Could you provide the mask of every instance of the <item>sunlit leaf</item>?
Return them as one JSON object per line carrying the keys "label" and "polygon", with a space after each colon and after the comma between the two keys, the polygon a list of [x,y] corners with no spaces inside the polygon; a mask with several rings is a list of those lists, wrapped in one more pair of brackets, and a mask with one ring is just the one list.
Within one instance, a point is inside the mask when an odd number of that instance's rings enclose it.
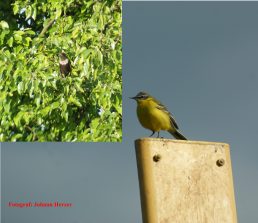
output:
{"label": "sunlit leaf", "polygon": [[5,21],[1,21],[0,24],[1,28],[4,29],[9,29],[9,26],[7,22]]}
{"label": "sunlit leaf", "polygon": [[25,14],[26,16],[26,20],[31,17],[32,13],[32,7],[29,5],[26,9]]}

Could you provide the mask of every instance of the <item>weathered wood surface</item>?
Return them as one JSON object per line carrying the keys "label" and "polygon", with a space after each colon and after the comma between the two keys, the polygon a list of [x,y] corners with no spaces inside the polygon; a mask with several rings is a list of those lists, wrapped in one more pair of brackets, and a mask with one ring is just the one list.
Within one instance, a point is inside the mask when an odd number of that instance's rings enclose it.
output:
{"label": "weathered wood surface", "polygon": [[220,143],[196,141],[188,141],[148,138],[135,140],[137,162],[141,196],[143,223],[237,223],[236,209],[235,204],[233,182],[229,145],[224,143]]}

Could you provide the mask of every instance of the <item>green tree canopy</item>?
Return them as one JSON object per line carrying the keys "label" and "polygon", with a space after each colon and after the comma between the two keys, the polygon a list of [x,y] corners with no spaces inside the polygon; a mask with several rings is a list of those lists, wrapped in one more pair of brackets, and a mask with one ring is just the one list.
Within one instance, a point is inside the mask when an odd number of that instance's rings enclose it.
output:
{"label": "green tree canopy", "polygon": [[[0,141],[121,141],[122,133],[122,69],[121,0],[108,0],[104,1],[90,0],[41,0],[37,1],[27,0],[8,0],[0,3]],[[64,78],[59,71],[59,53],[63,50],[68,55],[72,66],[72,72]]]}

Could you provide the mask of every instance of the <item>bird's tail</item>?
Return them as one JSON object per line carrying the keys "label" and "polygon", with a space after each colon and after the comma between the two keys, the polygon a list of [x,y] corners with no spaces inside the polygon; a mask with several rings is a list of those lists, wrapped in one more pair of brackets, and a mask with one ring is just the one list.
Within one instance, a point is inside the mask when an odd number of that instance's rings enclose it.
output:
{"label": "bird's tail", "polygon": [[187,140],[187,138],[178,131],[177,130],[175,131],[169,130],[169,133],[175,137],[176,139],[183,140]]}

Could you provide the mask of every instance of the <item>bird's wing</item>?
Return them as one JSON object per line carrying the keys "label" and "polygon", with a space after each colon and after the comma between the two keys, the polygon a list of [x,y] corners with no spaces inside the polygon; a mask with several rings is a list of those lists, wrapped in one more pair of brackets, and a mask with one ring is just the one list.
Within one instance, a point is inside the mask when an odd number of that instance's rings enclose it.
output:
{"label": "bird's wing", "polygon": [[171,114],[170,115],[170,119],[171,123],[175,126],[176,129],[178,129],[178,126],[175,120]]}
{"label": "bird's wing", "polygon": [[163,111],[169,115],[170,117],[171,124],[177,129],[178,129],[178,126],[175,120],[172,115],[165,106],[158,101],[156,99],[157,104],[156,108]]}

